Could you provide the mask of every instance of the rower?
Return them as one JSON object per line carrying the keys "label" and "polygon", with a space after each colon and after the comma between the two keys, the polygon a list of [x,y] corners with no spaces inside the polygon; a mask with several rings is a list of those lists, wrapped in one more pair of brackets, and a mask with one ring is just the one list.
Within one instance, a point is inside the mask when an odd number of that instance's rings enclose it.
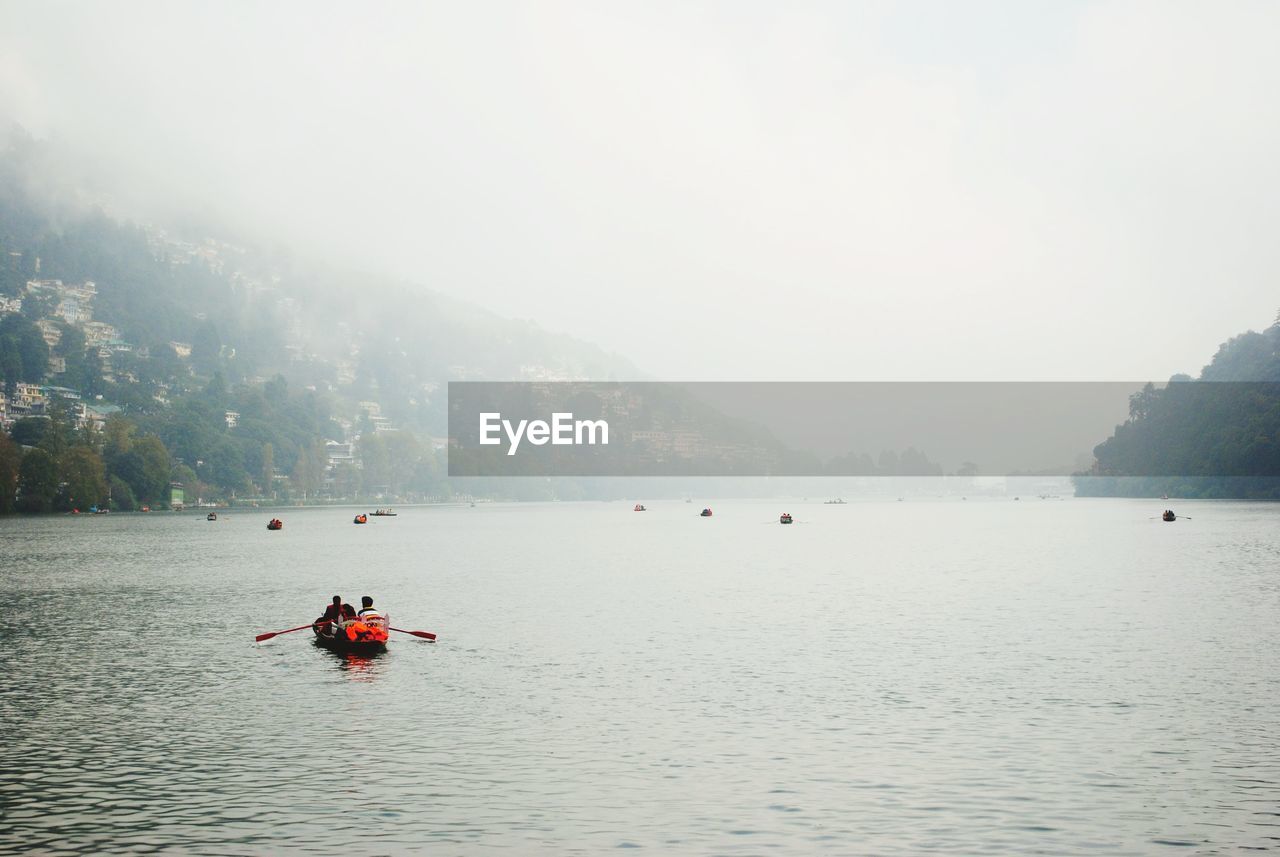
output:
{"label": "rower", "polygon": [[380,613],[373,607],[373,599],[369,596],[362,596],[362,608],[359,612],[358,616],[362,619],[366,617],[366,615],[371,614],[375,616],[380,616]]}
{"label": "rower", "polygon": [[317,624],[321,622],[326,622],[336,623],[342,619],[343,609],[342,598],[338,595],[334,595],[332,599],[332,603],[327,606],[322,616],[317,620]]}
{"label": "rower", "polygon": [[342,619],[342,601],[340,596],[334,595],[331,603],[327,605],[322,615],[313,621],[313,630],[318,634],[322,633],[331,634],[335,632]]}

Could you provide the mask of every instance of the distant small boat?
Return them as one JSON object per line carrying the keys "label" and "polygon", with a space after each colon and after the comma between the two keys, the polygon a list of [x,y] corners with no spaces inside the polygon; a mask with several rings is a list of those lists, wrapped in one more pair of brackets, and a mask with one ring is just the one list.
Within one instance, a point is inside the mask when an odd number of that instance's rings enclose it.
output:
{"label": "distant small boat", "polygon": [[372,516],[394,516],[398,515],[389,508],[387,509],[379,509],[374,512]]}
{"label": "distant small boat", "polygon": [[699,515],[702,517],[709,517],[713,515],[712,509],[708,508],[704,508]]}
{"label": "distant small boat", "polygon": [[824,501],[824,504],[829,505],[843,505],[847,502],[842,498],[835,498],[835,499]]}
{"label": "distant small boat", "polygon": [[277,518],[272,518],[267,525],[267,529],[273,531],[277,530],[281,530],[283,526],[283,522]]}
{"label": "distant small boat", "polygon": [[793,524],[793,518],[791,514],[784,512],[780,517],[780,524]]}
{"label": "distant small boat", "polygon": [[212,511],[207,514],[206,519],[208,521],[217,521],[218,519],[217,513]]}
{"label": "distant small boat", "polygon": [[367,524],[368,518],[366,514],[362,513],[355,516],[353,520],[353,524]]}
{"label": "distant small boat", "polygon": [[648,511],[645,506],[641,504],[636,504],[633,511],[638,512]]}

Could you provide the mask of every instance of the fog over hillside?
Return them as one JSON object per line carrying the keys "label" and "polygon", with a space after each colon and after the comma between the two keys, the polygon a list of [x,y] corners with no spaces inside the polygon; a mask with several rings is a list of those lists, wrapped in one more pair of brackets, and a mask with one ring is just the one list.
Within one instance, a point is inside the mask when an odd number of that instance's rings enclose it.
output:
{"label": "fog over hillside", "polygon": [[[1272,316],[1279,247],[1272,239],[1277,184],[1280,7],[1270,4],[1117,3],[691,4],[250,4],[0,2],[0,112],[48,143],[65,176],[126,216],[288,250],[300,264],[367,272],[595,342],[656,377],[745,379],[1132,380],[1194,370],[1221,340]],[[380,313],[362,298],[352,311]]]}

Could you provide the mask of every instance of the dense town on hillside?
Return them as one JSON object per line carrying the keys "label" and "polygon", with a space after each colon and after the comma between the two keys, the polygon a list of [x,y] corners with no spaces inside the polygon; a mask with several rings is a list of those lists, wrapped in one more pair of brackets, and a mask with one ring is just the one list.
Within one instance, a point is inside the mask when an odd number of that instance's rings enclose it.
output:
{"label": "dense town on hillside", "polygon": [[[556,339],[486,315],[451,320],[452,306],[426,320],[431,335],[409,338],[409,320],[360,314],[331,284],[304,303],[293,296],[300,290],[262,257],[225,241],[180,239],[159,228],[127,226],[97,213],[57,225],[18,192],[5,195],[0,247],[0,441],[14,445],[11,466],[0,462],[0,507],[42,512],[57,508],[232,502],[238,501],[333,502],[366,497],[393,500],[439,499],[455,493],[444,478],[444,382],[498,377],[543,380],[582,379],[589,370],[576,358],[560,356]],[[162,445],[172,471],[170,478],[125,486],[101,438],[112,435],[155,438]],[[81,444],[97,458],[81,497],[71,498],[61,458],[67,445]],[[497,342],[495,362],[464,365],[443,355],[484,351],[455,343],[466,337]],[[42,444],[54,457],[39,492],[19,476],[20,460],[37,472]],[[541,351],[553,357],[545,363],[528,357]],[[19,189],[22,183],[11,174],[0,177]],[[393,323],[403,335],[389,335],[385,328]]]}
{"label": "dense town on hillside", "polygon": [[[270,249],[211,236],[218,227],[137,225],[60,176],[44,145],[15,128],[0,158],[0,510],[48,511],[98,503],[167,505],[170,483],[182,483],[187,500],[309,502],[375,497],[399,501],[447,497],[459,492],[445,477],[446,383],[457,380],[606,380],[635,373],[629,363],[590,344],[539,329],[530,322],[506,319],[423,286],[314,263],[285,248]],[[136,441],[154,448],[148,480],[125,459]]]}
{"label": "dense town on hillside", "polygon": [[[270,378],[240,374],[233,386],[223,379],[237,376],[236,345],[222,342],[204,313],[195,313],[193,340],[131,341],[110,314],[99,318],[100,282],[47,275],[45,261],[9,244],[2,260],[10,278],[0,303],[0,426],[5,434],[0,469],[0,507],[35,511],[174,506],[247,500],[310,502],[369,497],[427,499],[448,491],[437,479],[444,442],[425,432],[402,432],[376,399],[356,394],[358,344],[349,340],[344,357],[334,362],[331,381],[292,391],[280,373]],[[295,301],[272,285],[227,268],[237,249],[211,241],[198,244],[169,240],[158,230],[147,230],[147,249],[158,268],[196,267],[226,280],[240,299],[272,304],[276,318],[294,320],[273,326],[288,362],[322,362],[304,350]],[[118,439],[148,436],[154,439],[169,472],[149,479],[129,479],[125,450]],[[12,274],[25,271],[34,275],[14,285]]]}

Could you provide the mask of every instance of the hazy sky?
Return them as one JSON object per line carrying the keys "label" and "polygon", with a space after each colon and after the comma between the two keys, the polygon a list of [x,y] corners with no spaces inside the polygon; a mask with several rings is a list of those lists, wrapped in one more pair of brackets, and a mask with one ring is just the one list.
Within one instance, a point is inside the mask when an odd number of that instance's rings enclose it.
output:
{"label": "hazy sky", "polygon": [[674,379],[1162,379],[1177,371],[1198,371],[1225,337],[1270,323],[1280,306],[1280,96],[1280,2],[602,3],[70,3],[0,0],[0,111],[107,170],[120,200],[155,211],[205,206],[257,233],[399,275],[616,350],[656,376]]}

